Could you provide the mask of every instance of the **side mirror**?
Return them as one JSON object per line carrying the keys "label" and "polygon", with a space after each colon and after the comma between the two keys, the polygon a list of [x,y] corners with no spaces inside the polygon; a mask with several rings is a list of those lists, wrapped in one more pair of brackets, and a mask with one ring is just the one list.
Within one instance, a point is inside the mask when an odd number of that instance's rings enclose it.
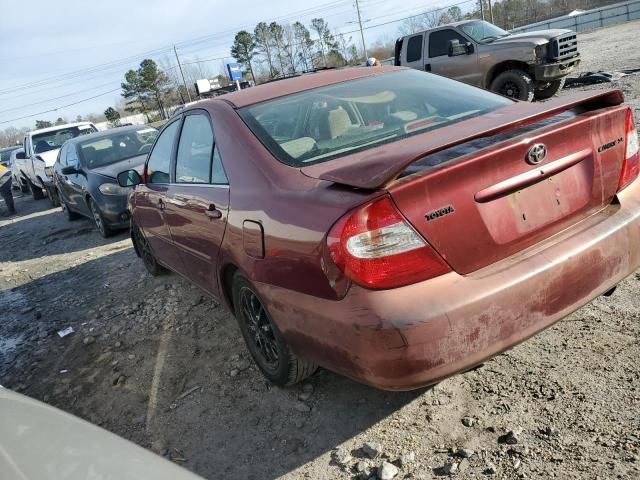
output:
{"label": "side mirror", "polygon": [[448,45],[448,56],[450,57],[463,55],[467,55],[467,50],[466,45],[462,44],[457,40],[449,40]]}
{"label": "side mirror", "polygon": [[16,159],[23,160],[27,159],[26,158],[26,156],[24,152],[25,151],[16,153]]}
{"label": "side mirror", "polygon": [[64,175],[70,175],[79,173],[79,170],[74,166],[66,166],[61,169],[61,173]]}
{"label": "side mirror", "polygon": [[117,178],[118,184],[122,187],[129,187],[141,184],[142,180],[139,174],[136,170],[128,170],[118,173]]}
{"label": "side mirror", "polygon": [[450,40],[448,44],[448,56],[450,57],[470,54],[474,52],[474,45],[470,42],[460,43],[459,40]]}

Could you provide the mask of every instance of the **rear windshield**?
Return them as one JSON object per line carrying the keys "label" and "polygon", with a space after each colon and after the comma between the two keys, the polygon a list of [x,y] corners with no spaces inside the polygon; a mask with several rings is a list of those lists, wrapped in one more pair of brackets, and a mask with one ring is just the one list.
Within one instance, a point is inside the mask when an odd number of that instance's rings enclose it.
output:
{"label": "rear windshield", "polygon": [[80,149],[80,155],[83,162],[88,168],[98,168],[133,157],[141,155],[146,155],[149,151],[158,133],[155,128],[145,126],[135,130],[128,129],[124,131],[116,129],[112,130],[110,134],[96,138],[91,138],[79,143]]}
{"label": "rear windshield", "polygon": [[300,166],[323,162],[429,131],[484,114],[512,103],[512,101],[489,92],[438,76],[415,70],[404,70],[349,81],[271,100],[239,109],[239,113],[253,132],[277,159],[289,165]]}
{"label": "rear windshield", "polygon": [[69,139],[88,134],[98,131],[92,126],[76,126],[72,127],[62,128],[58,130],[45,132],[40,134],[33,135],[31,140],[36,154],[60,148],[64,142]]}

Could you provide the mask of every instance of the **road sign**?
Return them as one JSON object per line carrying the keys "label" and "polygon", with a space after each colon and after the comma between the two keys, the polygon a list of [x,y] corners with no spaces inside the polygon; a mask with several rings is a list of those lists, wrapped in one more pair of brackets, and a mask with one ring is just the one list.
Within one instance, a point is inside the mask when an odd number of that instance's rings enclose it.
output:
{"label": "road sign", "polygon": [[241,80],[242,79],[242,75],[241,66],[239,63],[228,63],[227,66],[227,71],[228,69],[230,79],[233,81]]}

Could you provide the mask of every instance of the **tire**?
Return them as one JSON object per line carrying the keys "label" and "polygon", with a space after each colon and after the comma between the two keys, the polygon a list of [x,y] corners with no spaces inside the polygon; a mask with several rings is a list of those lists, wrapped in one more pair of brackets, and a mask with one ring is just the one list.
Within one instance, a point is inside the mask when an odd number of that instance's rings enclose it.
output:
{"label": "tire", "polygon": [[92,215],[95,224],[98,231],[103,238],[107,238],[112,236],[116,233],[107,223],[100,211],[96,203],[93,199],[89,198],[88,202]]}
{"label": "tire", "polygon": [[26,182],[22,181],[20,184],[20,189],[23,194],[28,194],[29,192],[29,186]]}
{"label": "tire", "polygon": [[132,222],[131,227],[131,234],[136,252],[141,258],[146,269],[152,276],[159,276],[167,273],[169,271],[159,264],[156,259],[146,238],[139,228]]}
{"label": "tire", "polygon": [[518,69],[512,69],[501,73],[491,82],[490,89],[491,90],[504,96],[524,101],[532,101],[534,97],[534,82],[530,75],[523,71]]}
{"label": "tire", "polygon": [[545,100],[550,98],[553,96],[564,87],[566,77],[563,77],[562,79],[551,82],[540,84],[545,87],[541,88],[536,87],[534,94],[534,98],[537,100]]}
{"label": "tire", "polygon": [[53,207],[55,208],[60,206],[60,200],[58,194],[57,188],[53,187],[48,187],[47,190],[47,195]]}
{"label": "tire", "polygon": [[44,199],[45,196],[43,190],[39,187],[34,184],[29,179],[29,187],[31,191],[32,197],[35,200],[39,200]]}
{"label": "tire", "polygon": [[243,274],[237,271],[232,280],[233,302],[235,315],[247,347],[254,361],[265,377],[271,382],[279,386],[289,386],[297,383],[312,375],[317,370],[317,364],[296,356],[289,348],[255,289]]}
{"label": "tire", "polygon": [[60,200],[60,205],[62,209],[62,212],[68,221],[72,221],[77,220],[82,217],[81,216],[81,215],[69,209],[65,202],[63,201],[59,191],[58,190],[57,195]]}

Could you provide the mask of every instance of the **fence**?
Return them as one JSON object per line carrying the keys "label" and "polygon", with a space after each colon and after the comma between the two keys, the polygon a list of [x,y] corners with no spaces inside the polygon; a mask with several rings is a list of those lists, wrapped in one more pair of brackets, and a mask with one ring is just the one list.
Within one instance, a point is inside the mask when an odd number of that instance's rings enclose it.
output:
{"label": "fence", "polygon": [[599,28],[632,20],[640,19],[640,0],[633,0],[628,2],[619,3],[586,11],[573,15],[567,15],[512,29],[511,32],[524,32],[545,29],[569,29],[578,32]]}

